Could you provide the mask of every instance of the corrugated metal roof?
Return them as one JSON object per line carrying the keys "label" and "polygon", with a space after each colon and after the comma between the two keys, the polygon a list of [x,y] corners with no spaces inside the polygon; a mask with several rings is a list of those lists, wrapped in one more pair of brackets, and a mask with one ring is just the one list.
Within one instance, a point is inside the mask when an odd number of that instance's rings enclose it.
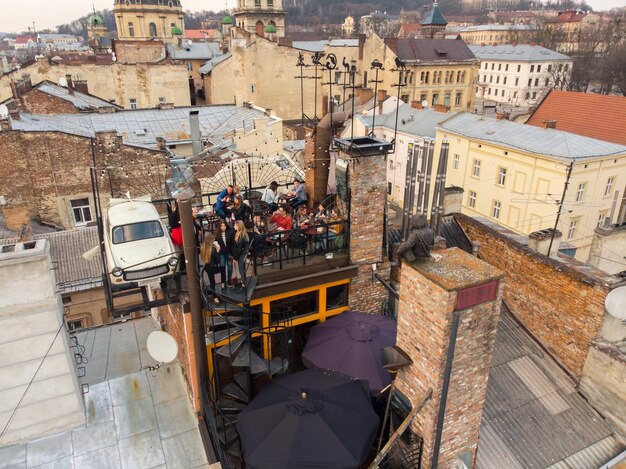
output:
{"label": "corrugated metal roof", "polygon": [[[432,108],[420,109],[415,109],[403,102],[398,109],[398,132],[400,132],[421,137],[430,137],[434,138],[436,134],[436,128],[439,124],[457,114],[453,112],[437,112]],[[376,127],[385,127],[391,129],[395,129],[396,112],[395,111],[382,115],[377,115],[375,122]],[[370,128],[372,126],[373,115],[363,116],[356,116]]]}
{"label": "corrugated metal roof", "polygon": [[[480,433],[477,463],[479,469],[514,468],[546,468],[565,460],[595,461],[606,462],[619,452],[619,447],[608,426],[583,397],[576,392],[573,382],[514,319],[508,309],[503,305],[499,324]],[[584,464],[562,467],[575,468],[598,467]]]}
{"label": "corrugated metal roof", "polygon": [[620,155],[626,154],[626,146],[602,141],[557,130],[540,128],[513,122],[503,119],[499,120],[485,118],[480,115],[464,113],[455,116],[440,125],[439,129],[474,139],[490,142],[501,146],[550,157],[561,160],[582,159]]}
{"label": "corrugated metal roof", "polygon": [[33,239],[47,239],[50,244],[50,253],[58,289],[61,293],[91,289],[102,285],[102,274],[103,270],[100,256],[96,255],[90,260],[84,260],[82,254],[99,245],[97,227],[88,227],[72,230],[36,235]]}
{"label": "corrugated metal roof", "polygon": [[115,107],[121,110],[122,108],[110,102],[92,95],[86,94],[76,90],[71,94],[68,89],[47,81],[44,81],[35,88],[43,92],[70,102],[77,108],[81,110],[92,110],[104,107]]}
{"label": "corrugated metal roof", "polygon": [[230,51],[225,54],[216,56],[211,60],[207,61],[203,66],[199,68],[199,74],[206,74],[210,73],[215,66],[230,58],[232,56],[232,52]]}
{"label": "corrugated metal roof", "polygon": [[218,43],[192,43],[190,44],[184,44],[181,48],[170,44],[167,45],[167,50],[170,57],[175,60],[210,60],[218,56],[223,55],[221,51]]}
{"label": "corrugated metal roof", "polygon": [[571,57],[537,45],[523,44],[519,45],[507,44],[499,45],[469,45],[470,50],[481,60],[533,62],[566,60],[571,61]]}
{"label": "corrugated metal roof", "polygon": [[265,113],[255,108],[239,107],[232,105],[220,105],[200,107],[186,107],[162,110],[157,109],[145,110],[129,110],[112,113],[99,113],[56,115],[38,115],[23,113],[20,120],[13,120],[13,129],[25,131],[58,131],[92,138],[98,131],[116,131],[123,139],[125,143],[157,149],[156,139],[161,136],[169,143],[185,143],[191,140],[191,132],[189,122],[189,112],[195,110],[199,112],[200,128],[202,137],[210,139],[213,143],[222,143],[226,135],[245,126],[245,130],[253,130],[253,119],[267,117]]}
{"label": "corrugated metal roof", "polygon": [[305,50],[311,52],[319,52],[323,51],[324,47],[328,42],[325,40],[318,40],[314,41],[292,41],[292,47],[296,49]]}
{"label": "corrugated metal roof", "polygon": [[531,31],[535,29],[532,26],[528,25],[521,25],[517,24],[513,25],[491,24],[468,26],[462,29],[461,32],[484,31]]}

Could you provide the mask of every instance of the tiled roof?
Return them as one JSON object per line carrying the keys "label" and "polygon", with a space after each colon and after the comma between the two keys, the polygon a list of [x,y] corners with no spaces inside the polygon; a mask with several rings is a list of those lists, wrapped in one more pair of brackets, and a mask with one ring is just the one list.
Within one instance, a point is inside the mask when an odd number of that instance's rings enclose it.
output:
{"label": "tiled roof", "polygon": [[409,62],[420,62],[443,61],[453,62],[464,61],[475,61],[476,57],[462,40],[436,39],[396,38],[386,38],[385,43],[401,60]]}
{"label": "tiled roof", "polygon": [[609,142],[626,145],[626,97],[620,96],[612,96],[555,90],[551,90],[539,105],[526,124],[541,127],[545,120],[556,120],[556,129]]}
{"label": "tiled roof", "polygon": [[559,160],[571,161],[573,159],[585,159],[621,155],[626,155],[626,146],[602,141],[562,131],[551,129],[545,129],[509,121],[505,119],[500,120],[486,118],[480,115],[464,113],[451,118],[440,125],[439,129],[466,137],[491,143],[504,147],[553,158]]}
{"label": "tiled roof", "polygon": [[259,109],[229,105],[215,105],[217,106],[185,107],[172,109],[128,110],[111,113],[90,113],[59,115],[36,115],[22,112],[20,120],[13,120],[13,130],[22,131],[57,131],[92,138],[98,131],[116,131],[123,139],[126,144],[135,145],[153,149],[157,148],[156,138],[163,137],[169,143],[187,143],[191,141],[191,132],[189,124],[189,111],[194,110],[199,111],[201,136],[217,144],[223,143],[229,134],[245,125],[246,131],[253,130],[253,119],[267,117],[265,113]]}
{"label": "tiled roof", "polygon": [[571,60],[571,57],[537,45],[523,44],[516,45],[510,44],[502,44],[500,45],[468,45],[469,49],[474,53],[474,55],[482,60],[493,60],[531,62],[545,61],[566,60]]}
{"label": "tiled roof", "polygon": [[50,244],[50,253],[56,279],[58,290],[63,293],[73,291],[78,291],[102,286],[102,265],[100,256],[96,255],[90,260],[83,259],[82,254],[99,245],[97,226],[79,229],[36,235],[33,239],[47,239]]}
{"label": "tiled roof", "polygon": [[558,14],[556,18],[551,18],[550,22],[562,23],[579,22],[588,14],[580,11],[569,10],[571,11],[565,11]]}
{"label": "tiled roof", "polygon": [[221,33],[216,29],[186,29],[184,35],[185,39],[206,39],[221,38]]}
{"label": "tiled roof", "polygon": [[419,23],[405,23],[400,25],[400,30],[398,34],[398,36],[406,35],[420,32],[421,30],[421,24]]}

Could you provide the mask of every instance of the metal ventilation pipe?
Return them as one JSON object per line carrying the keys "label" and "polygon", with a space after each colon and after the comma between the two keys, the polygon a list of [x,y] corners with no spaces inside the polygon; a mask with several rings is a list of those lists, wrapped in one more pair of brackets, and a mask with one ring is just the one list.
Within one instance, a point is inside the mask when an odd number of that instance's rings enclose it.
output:
{"label": "metal ventilation pipe", "polygon": [[203,151],[203,145],[201,139],[200,127],[199,120],[199,110],[192,110],[189,115],[189,119],[191,132],[192,146],[193,155],[197,155]]}

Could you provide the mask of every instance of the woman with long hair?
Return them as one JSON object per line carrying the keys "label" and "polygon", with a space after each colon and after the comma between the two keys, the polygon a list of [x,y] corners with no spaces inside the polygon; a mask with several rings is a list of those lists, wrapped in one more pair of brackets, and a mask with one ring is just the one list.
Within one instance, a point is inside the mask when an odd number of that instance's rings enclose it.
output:
{"label": "woman with long hair", "polygon": [[[209,279],[210,286],[213,291],[215,291],[215,275],[219,273],[220,275],[221,287],[223,291],[226,287],[225,270],[224,266],[220,265],[221,259],[217,248],[218,244],[212,234],[207,234],[202,243],[200,251],[200,257],[204,264],[203,269],[203,275],[206,273]],[[213,297],[214,303],[219,303],[218,297],[214,293]]]}
{"label": "woman with long hair", "polygon": [[233,232],[225,220],[221,220],[215,233],[214,237],[217,244],[215,248],[218,252],[220,257],[220,265],[226,269],[227,275],[227,281],[230,282],[232,278],[232,273],[233,269],[232,262],[232,252],[234,240]]}
{"label": "woman with long hair", "polygon": [[237,195],[234,200],[234,204],[232,210],[235,220],[240,220],[244,222],[244,225],[248,221],[250,208],[245,204],[241,195]]}
{"label": "woman with long hair", "polygon": [[249,246],[249,237],[244,224],[240,219],[235,222],[235,233],[233,247],[233,257],[237,262],[241,285],[244,289],[247,280],[246,277],[246,267],[245,263]]}

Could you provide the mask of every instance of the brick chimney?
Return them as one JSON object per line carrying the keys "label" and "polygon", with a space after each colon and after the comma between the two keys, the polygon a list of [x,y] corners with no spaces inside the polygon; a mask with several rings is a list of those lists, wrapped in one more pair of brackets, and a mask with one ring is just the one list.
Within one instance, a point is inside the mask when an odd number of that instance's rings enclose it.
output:
{"label": "brick chimney", "polygon": [[551,129],[556,129],[557,121],[555,120],[545,120],[543,121],[542,122],[542,128],[546,129],[550,128]]}
{"label": "brick chimney", "polygon": [[357,93],[360,105],[363,105],[373,98],[374,93],[372,89],[370,88],[366,88],[362,87],[357,90]]}
{"label": "brick chimney", "polygon": [[8,131],[12,130],[12,127],[10,119],[6,118],[0,118],[0,131]]}
{"label": "brick chimney", "polygon": [[441,104],[435,104],[433,107],[433,109],[437,112],[446,113],[450,111],[450,106]]}
{"label": "brick chimney", "polygon": [[[528,244],[529,248],[542,254],[551,257],[557,256],[560,245],[562,234],[559,230],[555,230],[551,228],[540,230],[530,233],[528,236],[529,239]],[[554,233],[554,238],[549,254],[548,251],[553,231]]]}
{"label": "brick chimney", "polygon": [[67,82],[67,88],[70,95],[74,95],[74,85],[71,74],[67,74],[65,75]]}
{"label": "brick chimney", "polygon": [[9,115],[11,120],[20,120],[20,113],[19,109],[15,108],[11,108],[13,109],[9,109]]}
{"label": "brick chimney", "polygon": [[508,120],[510,113],[506,112],[497,112],[496,115],[496,119],[499,120]]}
{"label": "brick chimney", "polygon": [[72,83],[74,84],[74,89],[79,92],[86,94],[89,94],[88,83],[86,80],[76,80]]}
{"label": "brick chimney", "polygon": [[420,101],[413,100],[412,102],[411,100],[411,107],[414,109],[422,110],[423,108],[423,107]]}

